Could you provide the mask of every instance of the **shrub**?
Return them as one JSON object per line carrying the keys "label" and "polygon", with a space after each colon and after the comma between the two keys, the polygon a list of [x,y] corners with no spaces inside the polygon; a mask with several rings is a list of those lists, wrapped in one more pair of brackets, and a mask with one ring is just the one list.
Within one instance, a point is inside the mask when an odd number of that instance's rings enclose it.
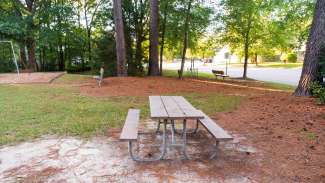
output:
{"label": "shrub", "polygon": [[287,58],[288,62],[292,63],[296,63],[297,62],[297,58],[298,58],[296,53],[289,53],[287,56]]}
{"label": "shrub", "polygon": [[318,103],[320,104],[324,104],[325,102],[325,87],[318,82],[314,82],[311,84],[310,91],[311,89],[311,94],[318,99]]}

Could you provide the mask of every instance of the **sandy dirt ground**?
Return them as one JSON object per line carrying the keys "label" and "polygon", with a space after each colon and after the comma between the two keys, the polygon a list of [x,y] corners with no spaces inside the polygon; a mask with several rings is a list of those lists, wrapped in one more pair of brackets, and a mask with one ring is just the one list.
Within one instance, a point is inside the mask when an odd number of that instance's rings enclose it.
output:
{"label": "sandy dirt ground", "polygon": [[65,73],[63,72],[38,72],[34,73],[21,73],[18,75],[15,73],[0,74],[0,84],[17,84],[36,83],[49,83],[53,81],[55,79],[59,77]]}
{"label": "sandy dirt ground", "polygon": [[[216,113],[211,116],[221,126],[235,137],[234,141],[221,144],[218,157],[212,161],[208,158],[212,150],[213,140],[202,127],[198,134],[191,135],[188,149],[191,160],[184,160],[178,149],[171,149],[166,160],[153,163],[136,163],[131,160],[127,151],[127,144],[118,140],[120,129],[109,129],[106,136],[86,140],[69,137],[47,137],[37,140],[12,146],[2,147],[0,151],[0,179],[4,182],[158,182],[224,182],[228,183],[265,182],[285,183],[290,182],[305,182],[320,183],[325,182],[325,120],[323,119],[325,112],[324,106],[318,106],[312,98],[294,97],[291,93],[232,86],[219,83],[190,80],[181,81],[173,78],[161,78],[157,77],[141,78],[127,77],[129,78],[111,78],[105,79],[102,88],[97,87],[95,81],[88,80],[75,86],[79,88],[81,94],[99,97],[110,96],[142,96],[167,94],[177,92],[203,92],[221,93],[227,95],[241,95],[244,99],[242,103],[235,111]],[[160,143],[161,138],[157,136],[143,135],[138,142],[142,150],[138,153],[143,156],[155,156],[159,149],[148,144]],[[153,132],[156,124],[151,121],[141,122],[142,130]]]}
{"label": "sandy dirt ground", "polygon": [[[209,155],[214,152],[213,144],[213,140],[202,130],[197,134],[189,136],[189,143],[187,151],[192,160],[185,160],[180,150],[174,148],[168,149],[166,160],[148,163],[137,163],[130,159],[127,149],[127,143],[118,141],[120,129],[113,129],[108,131],[108,137],[96,137],[89,140],[85,140],[69,137],[60,138],[56,137],[48,137],[14,146],[5,147],[0,150],[1,163],[0,166],[0,180],[3,182],[224,182],[228,183],[239,182],[254,182],[254,167],[258,165],[260,160],[253,159],[256,150],[252,147],[240,144],[240,140],[244,138],[236,135],[233,142],[221,145],[218,158],[213,160],[209,160]],[[151,124],[148,128],[148,123],[141,123],[147,127],[142,126],[146,133],[140,136],[138,147],[142,147],[138,155],[148,158],[148,156],[158,156],[160,148],[150,144],[161,144],[161,135],[154,135],[154,127],[156,123],[150,121]]]}

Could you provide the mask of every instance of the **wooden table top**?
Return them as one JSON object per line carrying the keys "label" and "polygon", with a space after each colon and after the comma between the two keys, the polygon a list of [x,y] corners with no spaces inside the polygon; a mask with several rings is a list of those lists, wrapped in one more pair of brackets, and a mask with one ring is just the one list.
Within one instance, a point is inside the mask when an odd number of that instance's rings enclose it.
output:
{"label": "wooden table top", "polygon": [[200,119],[204,118],[204,114],[200,111],[193,107],[184,97],[180,96],[149,96],[151,118],[156,119],[175,119],[173,120],[180,119]]}

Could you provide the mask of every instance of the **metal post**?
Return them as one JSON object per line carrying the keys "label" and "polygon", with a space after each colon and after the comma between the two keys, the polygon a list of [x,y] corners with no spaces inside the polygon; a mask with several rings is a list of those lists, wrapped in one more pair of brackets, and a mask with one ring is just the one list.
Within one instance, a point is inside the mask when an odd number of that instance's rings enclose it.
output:
{"label": "metal post", "polygon": [[19,72],[18,64],[17,61],[16,56],[14,52],[14,48],[12,42],[10,42],[11,45],[14,58],[14,61],[16,66],[18,77],[20,73]]}
{"label": "metal post", "polygon": [[159,133],[160,130],[160,126],[161,122],[162,121],[158,120],[158,125],[157,126],[156,133]]}
{"label": "metal post", "polygon": [[183,123],[183,135],[182,133],[183,137],[183,152],[185,159],[189,159],[189,158],[186,151],[187,139],[186,124],[186,120],[184,120]]}
{"label": "metal post", "polygon": [[175,124],[174,120],[171,120],[171,124],[172,126],[171,130],[172,140],[172,144],[176,144],[176,140],[175,133],[176,129],[175,131]]}
{"label": "metal post", "polygon": [[230,55],[229,58],[227,61],[226,59],[226,75],[229,75],[227,74],[228,70],[228,61],[229,60],[230,60]]}

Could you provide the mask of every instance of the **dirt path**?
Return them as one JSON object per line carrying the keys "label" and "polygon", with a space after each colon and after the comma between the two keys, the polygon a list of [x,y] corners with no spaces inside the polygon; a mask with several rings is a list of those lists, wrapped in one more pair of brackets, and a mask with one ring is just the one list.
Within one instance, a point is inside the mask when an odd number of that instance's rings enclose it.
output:
{"label": "dirt path", "polygon": [[18,76],[16,73],[0,74],[0,84],[19,84],[38,83],[50,83],[57,78],[66,73],[64,72],[37,72],[33,73],[20,73]]}
{"label": "dirt path", "polygon": [[[1,161],[0,166],[0,182],[205,182],[224,182],[228,183],[239,182],[253,182],[255,173],[256,161],[251,157],[247,157],[246,152],[255,153],[255,148],[241,145],[240,146],[238,137],[233,143],[221,145],[224,151],[220,152],[218,159],[214,160],[207,160],[211,150],[211,144],[205,142],[210,138],[204,137],[205,141],[199,141],[206,134],[202,133],[195,135],[201,138],[190,138],[188,149],[189,154],[193,160],[182,160],[183,156],[176,150],[170,150],[166,160],[152,163],[137,163],[131,160],[127,151],[127,144],[118,141],[119,131],[110,130],[108,135],[111,137],[97,137],[88,141],[74,138],[68,138],[46,137],[42,139],[14,146],[2,148],[0,152]],[[151,136],[142,136],[140,139],[141,146],[145,146],[148,148],[140,152],[144,157],[149,151],[153,155],[158,152],[147,144],[153,144]],[[202,146],[207,150],[201,150]]]}
{"label": "dirt path", "polygon": [[174,93],[179,92],[189,92],[206,93],[219,92],[217,93],[232,94],[247,95],[251,94],[254,95],[261,94],[272,91],[266,87],[264,91],[260,84],[254,82],[244,83],[242,82],[240,86],[238,83],[234,84],[218,82],[214,82],[202,80],[194,80],[190,79],[180,80],[175,78],[157,77],[126,77],[122,78],[114,77],[104,79],[102,87],[98,87],[95,81],[79,85],[80,87],[80,92],[85,95],[95,96],[99,97],[112,96],[141,96],[158,95]]}

